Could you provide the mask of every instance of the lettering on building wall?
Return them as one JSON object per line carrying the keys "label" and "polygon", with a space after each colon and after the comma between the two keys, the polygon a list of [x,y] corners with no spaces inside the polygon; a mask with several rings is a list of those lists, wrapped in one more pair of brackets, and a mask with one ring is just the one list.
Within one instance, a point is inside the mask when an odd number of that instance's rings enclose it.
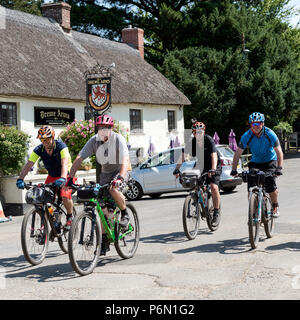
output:
{"label": "lettering on building wall", "polygon": [[51,125],[64,125],[68,123],[73,122],[75,118],[75,108],[50,108],[38,107],[34,107],[34,120],[35,126],[50,124]]}

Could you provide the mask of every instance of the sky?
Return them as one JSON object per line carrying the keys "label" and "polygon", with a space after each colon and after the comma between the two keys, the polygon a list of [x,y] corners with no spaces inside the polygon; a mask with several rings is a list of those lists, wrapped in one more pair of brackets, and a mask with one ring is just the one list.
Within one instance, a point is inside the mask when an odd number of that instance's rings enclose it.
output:
{"label": "sky", "polygon": [[[299,22],[300,18],[300,12],[299,14],[292,17],[291,18],[289,21],[292,26],[295,27],[298,22]],[[289,4],[290,7],[292,7],[292,6],[298,9],[300,9],[300,0],[291,0]]]}

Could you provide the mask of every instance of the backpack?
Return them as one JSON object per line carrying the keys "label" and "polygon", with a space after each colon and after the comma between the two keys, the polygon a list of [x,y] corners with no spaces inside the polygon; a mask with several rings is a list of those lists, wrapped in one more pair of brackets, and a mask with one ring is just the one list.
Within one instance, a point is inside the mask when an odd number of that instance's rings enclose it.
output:
{"label": "backpack", "polygon": [[[267,134],[264,126],[263,132],[264,131],[263,133],[266,138],[267,138],[269,142],[271,147],[272,147],[271,139],[270,138]],[[254,133],[251,131],[252,134],[248,141],[246,145],[246,148],[249,147],[249,143],[250,143],[254,136]]]}

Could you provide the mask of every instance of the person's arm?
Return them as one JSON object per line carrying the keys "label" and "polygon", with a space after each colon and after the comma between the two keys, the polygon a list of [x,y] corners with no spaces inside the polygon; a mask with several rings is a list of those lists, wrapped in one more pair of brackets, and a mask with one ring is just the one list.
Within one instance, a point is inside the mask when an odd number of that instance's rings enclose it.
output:
{"label": "person's arm", "polygon": [[71,166],[70,172],[69,174],[70,178],[74,178],[75,175],[81,164],[84,159],[79,155],[78,155],[73,163],[72,168]]}
{"label": "person's arm", "polygon": [[67,147],[60,151],[61,159],[61,177],[65,179],[67,178],[67,176],[69,169],[70,158],[71,158]]}
{"label": "person's arm", "polygon": [[21,171],[19,176],[18,179],[20,179],[24,180],[25,177],[31,169],[35,163],[35,162],[28,160],[28,161],[24,166]]}
{"label": "person's arm", "polygon": [[174,171],[173,170],[173,175],[177,176],[176,177],[177,179],[179,175],[179,171],[182,164],[185,160],[186,156],[184,152],[184,150],[182,150],[181,155],[178,160]]}
{"label": "person's arm", "polygon": [[123,160],[122,161],[120,171],[120,175],[124,178],[125,178],[128,170],[129,158],[128,156],[124,156]]}
{"label": "person's arm", "polygon": [[211,161],[212,165],[211,169],[214,170],[216,170],[217,166],[218,160],[217,152],[213,152],[212,154],[211,152]]}
{"label": "person's arm", "polygon": [[276,147],[274,147],[274,149],[277,155],[277,166],[282,168],[283,164],[283,154],[282,149],[280,145],[280,144]]}
{"label": "person's arm", "polygon": [[237,170],[237,166],[239,162],[240,157],[242,154],[244,150],[244,149],[239,148],[241,147],[237,147],[237,149],[234,155],[233,160],[232,167],[232,171],[236,171]]}

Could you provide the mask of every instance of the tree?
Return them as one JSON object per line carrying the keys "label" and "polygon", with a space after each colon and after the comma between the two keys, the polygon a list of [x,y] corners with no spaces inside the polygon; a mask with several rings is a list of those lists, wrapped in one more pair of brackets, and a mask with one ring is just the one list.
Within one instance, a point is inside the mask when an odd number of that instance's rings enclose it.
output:
{"label": "tree", "polygon": [[[291,42],[285,34],[289,29],[288,25],[276,18],[272,19],[253,10],[249,10],[244,6],[238,6],[227,1],[223,6],[215,7],[209,15],[201,16],[193,21],[193,36],[188,41],[197,43],[196,47],[173,51],[166,54],[160,71],[168,77],[192,102],[192,106],[185,107],[185,121],[186,127],[190,127],[190,119],[195,118],[205,122],[212,135],[216,130],[223,141],[228,139],[228,134],[232,127],[238,136],[248,128],[247,122],[249,114],[255,111],[265,113],[267,126],[273,127],[281,121],[293,122],[300,113],[299,106],[300,102],[299,91],[300,80],[298,67],[299,53],[291,46]],[[247,57],[242,54],[242,44],[240,36],[243,32],[246,36],[247,47],[251,50]]]}
{"label": "tree", "polygon": [[25,0],[0,0],[0,5],[1,5],[7,8],[17,10],[26,12],[32,14],[37,15],[41,15],[40,7],[41,5],[44,1],[42,0],[33,0],[29,1]]}

